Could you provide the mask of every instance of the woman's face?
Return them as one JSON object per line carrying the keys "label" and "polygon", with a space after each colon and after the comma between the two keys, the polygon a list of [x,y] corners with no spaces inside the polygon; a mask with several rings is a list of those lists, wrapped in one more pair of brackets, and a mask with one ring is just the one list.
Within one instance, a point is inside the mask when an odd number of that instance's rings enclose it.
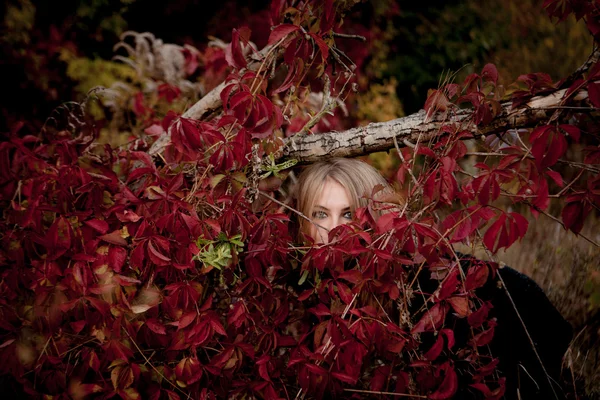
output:
{"label": "woman's face", "polygon": [[351,201],[345,188],[333,179],[327,179],[324,184],[322,191],[318,197],[312,210],[310,215],[313,222],[310,227],[310,235],[316,243],[328,243],[328,234],[330,230],[340,225],[348,223],[352,220]]}

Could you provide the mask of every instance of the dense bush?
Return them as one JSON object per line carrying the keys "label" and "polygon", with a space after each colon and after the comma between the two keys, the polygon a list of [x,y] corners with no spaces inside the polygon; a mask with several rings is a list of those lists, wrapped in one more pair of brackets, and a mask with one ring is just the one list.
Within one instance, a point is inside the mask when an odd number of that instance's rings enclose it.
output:
{"label": "dense bush", "polygon": [[[600,104],[598,58],[578,76],[555,83],[545,74],[522,75],[511,90],[510,99],[515,108],[537,96],[564,90],[563,102],[535,129],[512,130],[488,136],[482,152],[469,152],[464,139],[481,137],[504,111],[496,68],[491,63],[459,84],[449,84],[431,93],[425,106],[427,118],[447,116],[437,135],[398,150],[401,163],[394,180],[402,196],[389,196],[357,212],[356,222],[332,230],[330,245],[310,247],[296,242],[285,199],[265,180],[279,177],[296,162],[281,159],[286,138],[337,129],[341,113],[333,111],[355,86],[354,70],[335,40],[353,40],[335,35],[350,2],[332,1],[274,1],[269,12],[273,26],[265,49],[255,49],[248,28],[234,29],[231,43],[200,54],[193,48],[159,44],[150,35],[135,35],[126,60],[140,79],[99,93],[99,102],[63,109],[38,136],[23,136],[16,125],[8,141],[0,143],[1,200],[3,207],[0,282],[0,378],[4,389],[35,397],[93,398],[287,398],[402,393],[443,400],[460,392],[500,399],[506,381],[495,371],[499,355],[487,351],[497,323],[476,291],[497,274],[498,264],[472,260],[464,264],[452,248],[453,243],[480,244],[494,254],[524,236],[528,222],[519,212],[497,206],[503,196],[545,214],[551,196],[565,200],[560,223],[577,234],[600,202],[598,131],[593,119]],[[145,130],[118,148],[98,141],[103,124],[91,117],[95,106]],[[167,107],[181,108],[202,91],[190,80],[204,56],[203,73],[216,77],[230,70],[227,79],[182,116]],[[596,3],[579,0],[571,5],[596,34]],[[585,144],[583,162],[568,160],[567,149]],[[575,171],[568,180],[555,169],[562,162]],[[550,15],[561,16],[559,2],[546,1]],[[452,118],[465,105],[474,109],[465,120]],[[380,208],[392,210],[375,221],[373,210]]]}

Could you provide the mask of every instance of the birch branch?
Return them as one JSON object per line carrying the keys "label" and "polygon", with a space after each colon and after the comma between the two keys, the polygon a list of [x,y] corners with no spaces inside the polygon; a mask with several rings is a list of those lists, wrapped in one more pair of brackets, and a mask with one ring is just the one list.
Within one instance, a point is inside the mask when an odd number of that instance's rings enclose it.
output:
{"label": "birch branch", "polygon": [[[441,131],[442,126],[450,124],[462,124],[461,129],[472,132],[475,136],[485,136],[509,130],[534,126],[539,123],[548,120],[560,106],[567,89],[562,89],[547,95],[534,97],[528,103],[513,109],[510,102],[502,103],[502,110],[490,124],[480,128],[471,123],[472,109],[462,109],[455,112],[451,117],[438,113],[428,120],[424,119],[427,113],[423,110],[411,115],[386,122],[374,123],[340,132],[330,132],[318,134],[299,134],[286,139],[283,150],[276,155],[276,159],[295,159],[302,163],[309,163],[333,157],[353,157],[394,148],[394,137],[402,147],[418,141],[422,143],[447,134]],[[580,90],[573,97],[574,102],[584,102],[588,97],[587,90]]]}

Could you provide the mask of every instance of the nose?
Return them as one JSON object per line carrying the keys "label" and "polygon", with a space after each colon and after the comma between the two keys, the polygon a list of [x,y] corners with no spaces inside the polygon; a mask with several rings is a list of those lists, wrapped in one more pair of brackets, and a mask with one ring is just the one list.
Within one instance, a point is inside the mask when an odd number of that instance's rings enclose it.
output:
{"label": "nose", "polygon": [[338,226],[342,224],[341,218],[337,217],[339,216],[334,216],[332,219],[330,226],[330,227],[327,228],[331,231]]}
{"label": "nose", "polygon": [[338,226],[342,224],[343,221],[339,217],[331,216],[327,220],[319,221],[319,226],[317,230],[318,238],[318,242],[326,244],[328,243],[328,238],[329,232]]}
{"label": "nose", "polygon": [[343,223],[343,222],[340,217],[332,216],[323,224],[321,224],[326,230],[323,234],[323,235],[326,241],[327,240],[329,232],[335,228]]}

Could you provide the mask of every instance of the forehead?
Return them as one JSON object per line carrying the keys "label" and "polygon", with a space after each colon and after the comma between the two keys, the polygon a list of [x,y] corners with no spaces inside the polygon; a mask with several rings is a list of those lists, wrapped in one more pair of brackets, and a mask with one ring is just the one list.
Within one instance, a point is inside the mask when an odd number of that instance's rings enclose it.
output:
{"label": "forehead", "polygon": [[340,208],[339,209],[347,208],[352,206],[350,197],[347,190],[338,182],[328,177],[324,182],[320,193],[317,193],[316,200],[314,205],[324,207],[330,209]]}

